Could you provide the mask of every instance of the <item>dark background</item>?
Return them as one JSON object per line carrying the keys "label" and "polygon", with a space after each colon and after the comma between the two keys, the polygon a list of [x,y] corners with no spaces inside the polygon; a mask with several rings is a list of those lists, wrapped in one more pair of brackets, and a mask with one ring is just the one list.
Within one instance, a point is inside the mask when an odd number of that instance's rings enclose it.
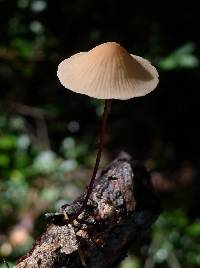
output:
{"label": "dark background", "polygon": [[[200,44],[199,31],[200,25],[199,10],[194,0],[187,3],[176,1],[104,1],[76,0],[72,1],[22,0],[0,0],[0,198],[0,254],[13,261],[29,249],[34,238],[43,230],[45,223],[42,217],[45,210],[54,210],[67,199],[71,200],[85,184],[94,161],[95,152],[102,102],[72,92],[63,88],[56,75],[58,64],[64,59],[79,51],[86,51],[101,43],[108,41],[116,41],[132,53],[149,59],[159,71],[160,82],[156,90],[147,96],[126,101],[112,101],[110,110],[105,149],[102,165],[111,160],[122,150],[131,154],[133,158],[142,161],[152,174],[152,183],[163,204],[165,211],[147,239],[140,253],[128,259],[121,267],[150,267],[147,260],[153,258],[155,267],[196,267],[200,266],[199,243],[200,230],[199,215],[199,155],[200,145],[199,110],[200,86],[199,63]],[[158,234],[162,236],[152,254],[148,253],[148,245],[157,239]],[[170,258],[175,259],[179,266],[170,266]],[[37,166],[43,158],[44,166]],[[186,240],[182,241],[183,233]]]}

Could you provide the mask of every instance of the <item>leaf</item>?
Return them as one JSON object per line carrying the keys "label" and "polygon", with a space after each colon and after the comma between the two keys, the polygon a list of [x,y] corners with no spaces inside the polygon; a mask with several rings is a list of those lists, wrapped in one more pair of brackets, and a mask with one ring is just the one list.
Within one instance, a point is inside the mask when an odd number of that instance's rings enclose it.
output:
{"label": "leaf", "polygon": [[189,235],[193,236],[200,237],[200,222],[195,222],[197,223],[194,223],[191,225],[187,227],[186,231],[188,234]]}
{"label": "leaf", "polygon": [[8,135],[0,136],[0,149],[3,150],[7,150],[14,149],[16,146],[16,137],[14,135],[6,134]]}
{"label": "leaf", "polygon": [[0,167],[3,168],[8,167],[8,166],[10,162],[9,157],[8,156],[4,154],[0,154]]}
{"label": "leaf", "polygon": [[170,70],[184,68],[188,69],[191,68],[195,68],[199,65],[199,61],[195,55],[193,55],[193,54],[195,50],[195,45],[192,43],[187,43],[176,50],[170,54],[166,57],[161,59],[159,63],[160,68],[161,68],[164,70]]}

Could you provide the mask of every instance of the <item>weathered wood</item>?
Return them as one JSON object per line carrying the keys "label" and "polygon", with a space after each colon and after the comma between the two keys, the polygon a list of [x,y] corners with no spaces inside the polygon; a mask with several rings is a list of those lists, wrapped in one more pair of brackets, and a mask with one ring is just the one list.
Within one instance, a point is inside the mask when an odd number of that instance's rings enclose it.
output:
{"label": "weathered wood", "polygon": [[123,154],[103,170],[96,182],[85,211],[80,215],[78,219],[69,224],[66,217],[72,215],[78,210],[81,205],[86,193],[84,193],[70,205],[63,206],[58,213],[47,215],[48,221],[50,222],[45,233],[39,238],[30,252],[19,261],[15,268],[35,268],[40,267],[45,268],[58,267],[79,268],[83,267],[94,268],[98,268],[115,267],[125,256],[131,244],[137,246],[137,241],[157,218],[161,212],[160,204],[153,194],[150,184],[150,178],[144,167],[138,165],[131,161],[129,155]]}

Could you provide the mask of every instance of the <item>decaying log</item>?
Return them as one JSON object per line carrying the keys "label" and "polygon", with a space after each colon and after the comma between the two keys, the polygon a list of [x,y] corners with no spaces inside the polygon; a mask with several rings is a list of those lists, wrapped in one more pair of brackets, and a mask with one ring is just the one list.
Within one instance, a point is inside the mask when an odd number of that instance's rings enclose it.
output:
{"label": "decaying log", "polygon": [[153,194],[150,184],[150,178],[145,168],[131,161],[130,156],[123,154],[106,167],[96,181],[92,194],[85,210],[78,218],[71,223],[68,223],[67,217],[74,214],[80,206],[85,195],[84,193],[70,205],[66,205],[61,208],[59,212],[47,215],[49,223],[46,231],[36,242],[33,248],[27,255],[20,259],[15,268],[35,268],[40,267],[45,268],[58,267],[79,268],[83,267],[94,268],[105,268],[110,267],[114,268],[125,256],[130,246],[136,245],[143,234],[157,218],[161,212],[160,203]]}

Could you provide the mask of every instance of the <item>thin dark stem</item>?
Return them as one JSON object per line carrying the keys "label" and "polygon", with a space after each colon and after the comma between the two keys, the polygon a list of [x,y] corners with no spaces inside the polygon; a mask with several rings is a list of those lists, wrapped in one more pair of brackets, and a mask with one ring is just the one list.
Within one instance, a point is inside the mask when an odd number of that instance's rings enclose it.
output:
{"label": "thin dark stem", "polygon": [[99,135],[98,147],[97,151],[96,160],[92,175],[85,198],[81,206],[77,212],[71,217],[69,218],[69,222],[71,222],[76,219],[82,213],[86,206],[92,192],[95,180],[99,166],[101,158],[102,151],[104,143],[105,133],[107,120],[108,112],[108,108],[109,100],[104,100],[104,109],[101,121],[101,123]]}

